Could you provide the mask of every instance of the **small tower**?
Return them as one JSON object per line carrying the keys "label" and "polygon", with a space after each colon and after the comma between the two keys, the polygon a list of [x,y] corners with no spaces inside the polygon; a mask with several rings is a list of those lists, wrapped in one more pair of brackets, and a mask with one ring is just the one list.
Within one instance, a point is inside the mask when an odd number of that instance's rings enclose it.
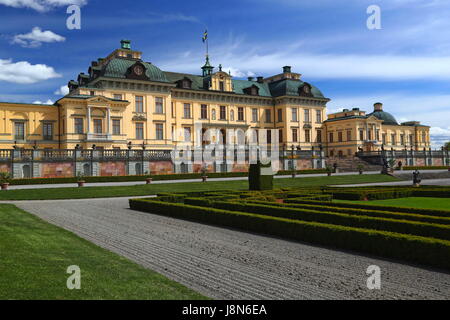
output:
{"label": "small tower", "polygon": [[210,65],[209,57],[207,54],[205,65],[201,68],[203,71],[203,77],[211,76],[213,72],[214,67]]}
{"label": "small tower", "polygon": [[124,49],[131,50],[131,41],[129,40],[121,40],[121,49]]}

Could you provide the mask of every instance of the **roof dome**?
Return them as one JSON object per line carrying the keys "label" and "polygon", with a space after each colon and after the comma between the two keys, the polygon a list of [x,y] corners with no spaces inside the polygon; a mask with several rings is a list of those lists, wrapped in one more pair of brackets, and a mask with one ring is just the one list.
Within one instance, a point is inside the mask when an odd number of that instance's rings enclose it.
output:
{"label": "roof dome", "polygon": [[387,112],[383,111],[383,105],[380,103],[376,103],[374,106],[374,112],[367,115],[368,117],[373,116],[380,120],[383,120],[383,124],[388,125],[398,125],[398,123],[394,116]]}
{"label": "roof dome", "polygon": [[[104,72],[104,76],[108,77],[119,78],[126,78],[126,74],[128,69],[137,62],[133,60],[121,59],[114,58],[110,60],[106,66]],[[152,64],[146,62],[142,62],[146,69],[146,75],[151,81],[164,82],[168,82],[168,81],[165,75],[159,68]]]}

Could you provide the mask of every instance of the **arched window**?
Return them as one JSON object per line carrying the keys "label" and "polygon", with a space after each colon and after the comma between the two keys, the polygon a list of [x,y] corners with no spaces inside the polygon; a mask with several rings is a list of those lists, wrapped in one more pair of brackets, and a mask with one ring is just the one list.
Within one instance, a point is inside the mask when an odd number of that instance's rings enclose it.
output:
{"label": "arched window", "polygon": [[84,176],[90,176],[91,174],[90,165],[86,163],[86,164],[83,165],[83,172]]}
{"label": "arched window", "polygon": [[23,179],[24,178],[31,178],[31,167],[28,165],[24,165],[22,168]]}
{"label": "arched window", "polygon": [[141,175],[143,174],[142,169],[142,164],[140,163],[136,163],[135,166],[135,174],[137,175]]}

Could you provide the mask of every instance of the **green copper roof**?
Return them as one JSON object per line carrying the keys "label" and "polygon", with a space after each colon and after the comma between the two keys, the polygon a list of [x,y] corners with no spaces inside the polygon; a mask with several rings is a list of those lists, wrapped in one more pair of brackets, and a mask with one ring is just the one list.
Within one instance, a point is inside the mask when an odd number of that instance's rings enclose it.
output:
{"label": "green copper roof", "polygon": [[244,89],[246,89],[253,86],[253,85],[259,88],[259,96],[270,97],[271,97],[269,86],[267,83],[259,83],[254,81],[240,80],[232,80],[232,81],[234,88],[234,92],[238,94],[245,94]]}
{"label": "green copper roof", "polygon": [[[304,87],[302,86],[306,83],[301,81],[295,80],[284,79],[279,81],[273,82],[269,84],[270,89],[272,97],[287,96],[299,96],[299,88]],[[321,91],[316,87],[310,84],[311,88],[311,92],[314,98],[325,98]]]}
{"label": "green copper roof", "polygon": [[367,117],[374,116],[380,120],[383,120],[383,124],[388,125],[398,125],[398,123],[394,117],[390,113],[382,111],[376,111],[372,113],[367,115]]}
{"label": "green copper roof", "polygon": [[[104,70],[103,76],[107,77],[118,78],[126,78],[127,71],[130,67],[136,63],[136,60],[118,59],[113,59],[109,61]],[[168,82],[168,81],[164,73],[157,67],[150,63],[144,62],[140,62],[145,66],[146,70],[146,74],[150,81],[163,82]]]}
{"label": "green copper roof", "polygon": [[[237,94],[245,94],[244,89],[252,87],[254,85],[259,88],[259,96],[266,97],[271,97],[271,96],[268,84],[264,83],[259,83],[254,81],[240,80],[232,80],[233,85],[234,89],[233,92]],[[191,79],[192,83],[192,89],[197,90],[206,90],[204,85],[204,81],[209,81],[210,77],[204,77],[197,75],[169,72],[164,72],[167,78],[171,82],[176,82],[185,78]]]}

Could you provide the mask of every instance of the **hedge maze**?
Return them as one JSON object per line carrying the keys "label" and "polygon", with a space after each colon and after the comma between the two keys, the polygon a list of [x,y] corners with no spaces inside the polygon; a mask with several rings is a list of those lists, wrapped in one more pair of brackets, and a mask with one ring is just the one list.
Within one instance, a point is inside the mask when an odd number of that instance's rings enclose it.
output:
{"label": "hedge maze", "polygon": [[392,188],[387,187],[351,188],[287,189],[264,191],[230,191],[173,193],[161,194],[151,199],[130,199],[130,207],[135,210],[237,229],[342,249],[346,249],[450,270],[450,210],[435,210],[347,203],[335,203],[332,199],[386,199],[404,197],[450,197],[450,187],[423,187],[419,188],[401,187]]}

